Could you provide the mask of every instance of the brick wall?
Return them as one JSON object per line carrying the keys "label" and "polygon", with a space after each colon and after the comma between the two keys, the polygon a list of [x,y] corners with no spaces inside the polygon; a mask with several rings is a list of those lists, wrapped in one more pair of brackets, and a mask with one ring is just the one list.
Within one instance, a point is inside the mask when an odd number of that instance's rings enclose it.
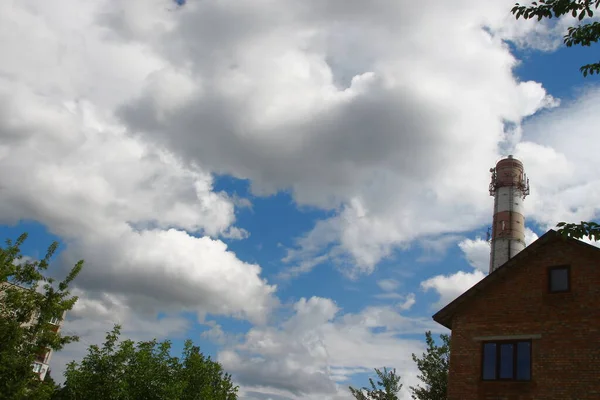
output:
{"label": "brick wall", "polygon": [[[448,400],[524,400],[533,399],[586,400],[600,400],[600,251],[561,240],[553,240],[541,247],[493,284],[488,287],[457,312],[452,321],[452,334]],[[532,379],[528,382],[481,381],[481,358],[482,344],[479,337],[499,335],[542,335],[532,340]],[[565,264],[571,265],[571,293],[548,293],[547,267]]]}

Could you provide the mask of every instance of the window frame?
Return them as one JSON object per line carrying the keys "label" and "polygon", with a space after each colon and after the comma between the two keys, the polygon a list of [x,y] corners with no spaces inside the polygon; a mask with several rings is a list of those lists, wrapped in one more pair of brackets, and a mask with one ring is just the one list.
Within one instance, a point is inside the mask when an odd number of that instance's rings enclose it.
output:
{"label": "window frame", "polygon": [[37,361],[36,360],[33,364],[32,368],[33,372],[39,374],[42,372],[43,364]]}
{"label": "window frame", "polygon": [[60,324],[61,320],[60,318],[56,317],[51,317],[49,321],[50,324],[58,326]]}
{"label": "window frame", "polygon": [[[567,293],[571,291],[571,269],[570,265],[560,265],[558,266],[553,266],[548,268],[548,274],[547,272],[548,280],[548,293],[552,294],[561,293]],[[567,274],[567,290],[552,290],[552,275],[553,271],[557,271],[558,270],[566,270]]]}
{"label": "window frame", "polygon": [[[482,382],[531,382],[533,378],[533,362],[532,358],[533,352],[533,341],[530,339],[520,339],[514,340],[496,340],[482,341],[481,346],[481,360],[480,365],[481,369],[480,378]],[[513,344],[513,350],[512,357],[513,359],[513,378],[500,378],[501,348],[502,344]],[[529,379],[517,379],[518,349],[518,343],[529,343]],[[484,378],[485,350],[485,344],[496,344],[495,363],[495,378],[489,379]]]}

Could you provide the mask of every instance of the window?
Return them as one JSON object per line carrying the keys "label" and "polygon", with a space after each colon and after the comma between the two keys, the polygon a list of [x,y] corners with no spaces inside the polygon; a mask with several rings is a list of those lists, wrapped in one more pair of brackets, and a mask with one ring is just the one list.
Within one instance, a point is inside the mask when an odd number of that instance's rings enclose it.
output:
{"label": "window", "polygon": [[42,368],[42,364],[35,362],[33,365],[33,372],[36,373],[40,373]]}
{"label": "window", "polygon": [[549,285],[549,290],[551,293],[566,292],[570,291],[570,270],[569,266],[561,266],[559,267],[554,267],[550,268],[548,273]]}
{"label": "window", "polygon": [[60,321],[60,319],[55,317],[52,317],[49,322],[54,325],[59,325]]}
{"label": "window", "polygon": [[531,341],[512,341],[510,342],[484,342],[482,352],[482,380],[508,380],[529,381],[531,378]]}

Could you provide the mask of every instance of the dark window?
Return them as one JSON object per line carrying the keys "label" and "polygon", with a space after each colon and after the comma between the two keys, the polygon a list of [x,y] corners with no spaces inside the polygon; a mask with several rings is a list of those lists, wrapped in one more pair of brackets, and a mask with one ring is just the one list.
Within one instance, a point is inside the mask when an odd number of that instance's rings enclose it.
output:
{"label": "dark window", "polygon": [[500,344],[500,364],[499,379],[512,379],[514,375],[514,346],[512,343]]}
{"label": "dark window", "polygon": [[514,341],[508,342],[504,341],[502,342],[487,342],[483,343],[482,365],[482,376],[483,380],[516,380],[527,381],[531,379],[531,341]]}
{"label": "dark window", "polygon": [[516,377],[517,380],[531,380],[531,342],[518,342],[517,345],[517,353],[516,366],[517,370]]}
{"label": "dark window", "polygon": [[570,290],[570,270],[568,266],[563,266],[561,267],[553,267],[549,269],[549,275],[548,273],[549,281],[549,292],[566,292]]}
{"label": "dark window", "polygon": [[483,380],[493,379],[497,378],[496,377],[496,361],[497,347],[495,343],[485,343],[483,350]]}

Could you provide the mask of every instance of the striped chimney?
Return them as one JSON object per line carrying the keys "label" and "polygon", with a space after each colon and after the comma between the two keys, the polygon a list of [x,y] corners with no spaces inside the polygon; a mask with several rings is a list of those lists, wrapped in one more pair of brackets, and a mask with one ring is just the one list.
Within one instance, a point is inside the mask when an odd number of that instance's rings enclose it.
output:
{"label": "striped chimney", "polygon": [[490,195],[494,197],[494,211],[491,243],[490,274],[525,248],[525,230],[523,208],[523,201],[529,193],[529,181],[525,174],[522,162],[510,156],[499,161],[494,168],[489,169],[492,174],[489,190]]}

